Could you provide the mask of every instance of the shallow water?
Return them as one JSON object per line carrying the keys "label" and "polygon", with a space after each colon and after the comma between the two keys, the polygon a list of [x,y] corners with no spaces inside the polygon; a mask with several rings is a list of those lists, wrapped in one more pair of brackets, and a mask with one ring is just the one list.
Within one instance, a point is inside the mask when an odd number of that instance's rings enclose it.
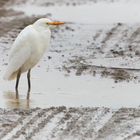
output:
{"label": "shallow water", "polygon": [[28,4],[18,7],[20,6],[15,6],[11,8],[18,11],[23,11],[25,14],[29,16],[34,15],[44,15],[44,16],[50,13],[52,14],[52,18],[58,19],[64,21],[80,23],[93,24],[106,24],[119,22],[128,23],[139,23],[140,21],[140,13],[139,4],[135,3],[119,3],[115,2],[117,3],[100,3],[88,5],[70,6],[52,6],[46,8],[46,7],[34,5],[28,5]]}
{"label": "shallow water", "polygon": [[[3,108],[22,108],[27,109],[35,107],[41,107],[43,108],[53,106],[60,106],[77,107],[82,106],[86,107],[91,106],[89,107],[96,106],[102,106],[114,108],[118,108],[123,106],[128,107],[138,107],[139,105],[139,99],[140,95],[139,92],[140,88],[139,84],[123,82],[115,84],[113,80],[105,79],[99,77],[83,76],[78,77],[76,76],[65,77],[62,73],[56,72],[52,72],[46,73],[42,71],[35,70],[32,75],[32,89],[31,93],[30,100],[26,100],[26,93],[27,85],[25,75],[22,75],[22,76],[19,87],[19,99],[17,100],[15,96],[14,87],[14,81],[9,82],[5,82],[1,80],[1,85],[3,85],[1,91],[0,98],[2,102],[0,102],[0,106]],[[134,101],[136,102],[131,102]]]}

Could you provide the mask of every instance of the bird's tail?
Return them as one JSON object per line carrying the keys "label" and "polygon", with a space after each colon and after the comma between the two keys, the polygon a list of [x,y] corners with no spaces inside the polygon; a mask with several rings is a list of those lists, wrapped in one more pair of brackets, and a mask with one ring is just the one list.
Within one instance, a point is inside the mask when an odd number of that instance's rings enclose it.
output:
{"label": "bird's tail", "polygon": [[6,80],[13,80],[17,77],[18,71],[12,73],[8,73],[8,71],[4,74],[3,79]]}

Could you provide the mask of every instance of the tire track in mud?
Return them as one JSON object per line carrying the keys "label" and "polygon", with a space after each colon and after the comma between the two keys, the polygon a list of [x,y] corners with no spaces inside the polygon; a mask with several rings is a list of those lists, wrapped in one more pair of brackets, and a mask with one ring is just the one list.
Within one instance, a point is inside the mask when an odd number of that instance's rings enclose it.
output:
{"label": "tire track in mud", "polygon": [[[17,122],[17,120],[18,122],[21,118],[22,117],[16,114],[11,113],[13,112],[10,113],[9,111],[4,111],[6,110],[0,112],[0,139],[7,133],[10,131],[11,128],[11,124],[14,128],[16,126]],[[12,117],[14,119],[8,119]]]}
{"label": "tire track in mud", "polygon": [[70,138],[75,136],[77,132],[77,131],[74,130],[79,129],[77,125],[78,125],[78,121],[79,122],[81,118],[83,118],[85,112],[81,109],[71,108],[69,111],[71,115],[71,119],[70,117],[69,122],[68,120],[64,129],[63,127],[63,131],[57,136],[59,139],[66,139],[68,137],[69,138],[70,136]]}
{"label": "tire track in mud", "polygon": [[125,138],[123,139],[126,140],[136,140],[140,139],[140,131],[137,131],[131,134]]}
{"label": "tire track in mud", "polygon": [[99,140],[108,139],[106,140],[111,139],[117,139],[115,140],[119,139],[121,140],[127,139],[127,136],[129,139],[129,135],[130,136],[135,132],[140,130],[140,109],[126,108],[122,108],[115,112],[115,113],[105,126],[100,129],[98,133],[98,137],[95,139]]}
{"label": "tire track in mud", "polygon": [[[101,46],[102,48],[101,53],[102,53],[104,57],[124,56],[126,55],[130,57],[134,56],[135,54],[135,50],[139,50],[139,46],[140,40],[139,42],[140,33],[140,29],[139,25],[136,24],[133,28],[131,24],[131,26],[123,23],[118,23],[118,24],[105,32],[103,32],[104,36],[104,38],[99,42],[101,42]],[[98,42],[98,31],[97,33],[97,40],[96,38],[95,43]],[[140,54],[140,51],[139,52]]]}
{"label": "tire track in mud", "polygon": [[[37,117],[38,114],[42,112],[42,110],[38,108],[34,109],[30,112],[32,113],[27,115],[22,115],[21,116],[17,121],[16,124],[9,129],[6,133],[3,133],[3,135],[1,135],[0,139],[5,140],[6,140],[10,139],[20,131],[19,129],[23,129],[21,128],[26,125],[30,122],[31,122],[32,119]],[[29,112],[27,111],[23,111],[23,114],[25,113],[24,112],[27,113]],[[20,110],[19,113],[20,114]]]}
{"label": "tire track in mud", "polygon": [[92,138],[97,136],[100,129],[105,125],[107,124],[110,119],[110,117],[111,119],[115,111],[112,110],[107,108],[99,108],[97,113],[93,115],[95,116],[91,118],[88,124],[88,126],[85,132],[85,138],[89,136],[91,136],[88,138]]}
{"label": "tire track in mud", "polygon": [[61,137],[59,136],[63,134],[61,134],[66,127],[67,123],[71,121],[72,120],[70,120],[72,116],[73,118],[73,113],[76,111],[74,109],[70,111],[71,110],[67,109],[62,118],[57,122],[56,126],[52,129],[51,134],[51,138],[56,137]]}
{"label": "tire track in mud", "polygon": [[113,48],[111,47],[112,45],[114,50],[115,43],[118,43],[118,40],[116,39],[118,36],[118,32],[119,34],[122,30],[122,28],[123,24],[119,23],[117,24],[115,24],[111,29],[107,30],[108,31],[103,33],[105,34],[103,39],[100,41],[101,45],[101,49],[102,47],[101,52],[103,56],[103,57],[107,57],[108,53],[110,50],[110,48]]}
{"label": "tire track in mud", "polygon": [[101,42],[103,44],[102,47],[104,49],[108,41],[112,39],[111,38],[115,35],[116,37],[116,34],[115,34],[117,30],[119,30],[120,27],[121,29],[121,24],[117,23],[119,24],[113,26],[109,31],[107,31],[106,35]]}
{"label": "tire track in mud", "polygon": [[[95,124],[96,126],[99,122],[101,125],[100,121],[104,116],[108,115],[108,109],[102,109],[98,108],[90,109],[89,110],[85,108],[86,109],[82,109],[80,113],[77,109],[73,109],[69,112],[73,114],[68,114],[72,117],[68,117],[68,119],[65,124],[64,122],[64,118],[62,118],[58,123],[54,129],[52,131],[50,135],[51,135],[50,139],[53,139],[54,137],[58,139],[74,138],[77,137],[79,139],[93,138],[93,137],[96,133],[95,128]],[[62,122],[64,123],[63,126],[61,124]],[[67,114],[68,116],[67,112],[65,115]],[[103,122],[102,125],[104,124]],[[57,136],[56,134],[57,131]],[[46,136],[47,138],[47,133]],[[61,120],[63,119],[63,121]],[[92,126],[91,124],[92,122]],[[88,133],[87,131],[88,129]]]}
{"label": "tire track in mud", "polygon": [[[42,116],[44,117],[41,117],[40,121],[39,121],[35,124],[37,125],[34,129],[34,125],[32,129],[32,130],[28,135],[26,138],[27,140],[32,138],[35,134],[39,133],[45,126],[47,126],[50,121],[55,117],[57,118],[57,114],[63,113],[63,111],[67,108],[63,107],[58,107],[60,108],[53,108],[51,109],[50,107],[50,111],[46,112],[45,113],[47,114]],[[49,113],[51,114],[48,114]]]}
{"label": "tire track in mud", "polygon": [[[18,124],[18,123],[22,123],[23,121],[26,117],[28,115],[32,112],[30,111],[26,112],[25,113],[23,109],[23,111],[10,110],[12,111],[8,110],[9,111],[4,110],[2,115],[1,113],[0,116],[1,120],[0,118],[1,121],[0,124],[2,128],[2,130],[0,134],[0,139],[2,139],[6,135],[12,131],[13,127],[15,128]],[[35,111],[39,109],[36,109],[38,108],[34,109],[31,111]]]}
{"label": "tire track in mud", "polygon": [[[1,140],[18,140],[22,139],[29,140],[33,139],[35,140],[43,138],[46,139],[50,140],[55,139],[59,140],[66,139],[74,139],[79,140],[83,139],[83,140],[87,139],[91,140],[102,140],[106,139],[107,140],[111,139],[116,140],[118,139],[123,140],[128,140],[132,139],[136,137],[140,137],[140,110],[139,108],[135,109],[131,108],[122,108],[118,110],[114,110],[107,108],[101,107],[103,108],[88,108],[80,107],[76,108],[56,107],[50,107],[52,108],[40,109],[32,109],[29,111],[21,111],[23,112],[17,110],[12,112],[13,114],[14,115],[20,114],[21,116],[17,121],[17,125],[10,125],[11,127],[8,132],[5,128],[3,131],[5,131],[5,134]],[[14,116],[11,116],[11,118],[9,117],[10,120]],[[4,115],[7,112],[3,112]]]}
{"label": "tire track in mud", "polygon": [[97,31],[97,32],[93,37],[94,42],[95,41],[102,35],[103,31],[104,30],[101,30]]}
{"label": "tire track in mud", "polygon": [[72,125],[72,119],[70,118],[75,118],[75,116],[76,118],[75,113],[77,109],[69,108],[71,109],[67,109],[65,113],[61,119],[60,119],[56,125],[52,130],[50,135],[52,136],[50,138],[58,137],[56,138],[62,139],[63,135],[63,131],[65,131],[69,123],[70,124],[71,123]]}
{"label": "tire track in mud", "polygon": [[140,40],[139,42],[140,32],[140,27],[139,25],[135,25],[135,27],[129,26],[130,25],[125,25],[123,29],[122,27],[122,32],[120,32],[116,33],[121,35],[120,36],[118,39],[116,36],[117,43],[114,45],[117,47],[112,47],[112,50],[116,50],[118,52],[117,55],[123,56],[125,55],[126,57],[126,55],[130,57],[134,57],[136,54],[136,50],[139,50],[139,46]]}
{"label": "tire track in mud", "polygon": [[[72,123],[71,122],[71,126],[66,126],[67,128],[62,134],[62,136],[64,136],[66,130],[68,132],[66,137],[70,137],[72,139],[74,139],[76,137],[79,139],[91,139],[96,136],[96,134],[98,130],[95,129],[97,129],[97,125],[99,124],[101,125],[100,127],[105,123],[100,123],[100,122],[104,116],[104,115],[108,115],[107,111],[105,110],[107,109],[102,108],[86,109],[86,108],[82,110],[82,114],[80,115],[78,119],[76,119],[76,122]],[[60,137],[60,139],[64,139],[65,137]]]}
{"label": "tire track in mud", "polygon": [[140,34],[140,27],[137,27],[135,31],[133,31],[133,32],[128,40],[129,40],[130,46],[133,42],[134,41],[135,41]]}
{"label": "tire track in mud", "polygon": [[[44,120],[43,121],[42,123],[41,121],[39,125],[42,127],[38,127],[38,132],[33,135],[32,138],[33,139],[37,140],[41,138],[40,137],[41,135],[43,140],[43,138],[46,139],[53,139],[55,137],[56,139],[56,135],[54,135],[56,129],[56,132],[60,130],[58,129],[57,129],[59,124],[60,126],[62,122],[61,121],[65,115],[67,109],[65,107],[61,107],[58,109],[56,109],[56,112],[52,112],[52,113],[49,117]],[[46,123],[43,123],[44,121]]]}
{"label": "tire track in mud", "polygon": [[55,108],[51,108],[47,109],[44,109],[37,113],[37,115],[36,115],[30,119],[30,121],[24,125],[22,127],[19,131],[17,131],[15,135],[12,136],[12,139],[21,139],[23,137],[28,140],[28,139],[32,139],[31,138],[35,133],[39,133],[38,132],[41,128],[41,127],[45,125],[45,123],[49,121],[49,119],[57,112],[53,109]]}

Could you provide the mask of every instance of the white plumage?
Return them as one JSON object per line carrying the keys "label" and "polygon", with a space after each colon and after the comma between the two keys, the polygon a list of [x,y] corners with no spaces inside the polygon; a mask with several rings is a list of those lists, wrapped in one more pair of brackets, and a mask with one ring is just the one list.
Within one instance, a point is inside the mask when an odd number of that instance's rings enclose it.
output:
{"label": "white plumage", "polygon": [[9,57],[9,61],[7,70],[4,76],[4,79],[7,80],[12,80],[17,77],[16,87],[16,91],[18,91],[18,84],[21,73],[28,71],[27,77],[28,79],[28,87],[29,87],[28,91],[30,91],[30,72],[31,68],[35,66],[41,58],[46,50],[50,45],[51,30],[49,29],[53,29],[55,25],[65,24],[62,22],[53,22],[50,20],[46,18],[44,18],[37,20],[35,23],[28,26],[23,29],[19,34],[15,40],[12,47]]}
{"label": "white plumage", "polygon": [[[50,44],[50,40],[51,32],[49,28],[50,27],[46,27],[39,25],[41,24],[35,24],[35,23],[33,24],[28,26],[23,29],[18,36],[13,44],[9,57],[9,62],[7,70],[4,76],[5,81],[6,80],[10,80],[14,79],[17,75],[19,68],[21,71],[21,73],[25,72],[30,69],[37,64],[40,59],[45,51],[49,46]],[[49,20],[43,19],[42,19],[37,22],[45,21],[44,20],[47,22]]]}

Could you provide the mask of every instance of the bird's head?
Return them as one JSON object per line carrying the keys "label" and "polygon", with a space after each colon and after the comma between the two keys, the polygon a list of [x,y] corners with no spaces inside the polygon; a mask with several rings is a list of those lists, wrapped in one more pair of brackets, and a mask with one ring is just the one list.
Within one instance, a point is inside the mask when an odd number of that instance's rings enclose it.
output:
{"label": "bird's head", "polygon": [[47,18],[42,18],[38,20],[34,23],[35,26],[48,28],[52,29],[57,26],[60,25],[64,24],[64,22],[57,21],[53,21]]}

